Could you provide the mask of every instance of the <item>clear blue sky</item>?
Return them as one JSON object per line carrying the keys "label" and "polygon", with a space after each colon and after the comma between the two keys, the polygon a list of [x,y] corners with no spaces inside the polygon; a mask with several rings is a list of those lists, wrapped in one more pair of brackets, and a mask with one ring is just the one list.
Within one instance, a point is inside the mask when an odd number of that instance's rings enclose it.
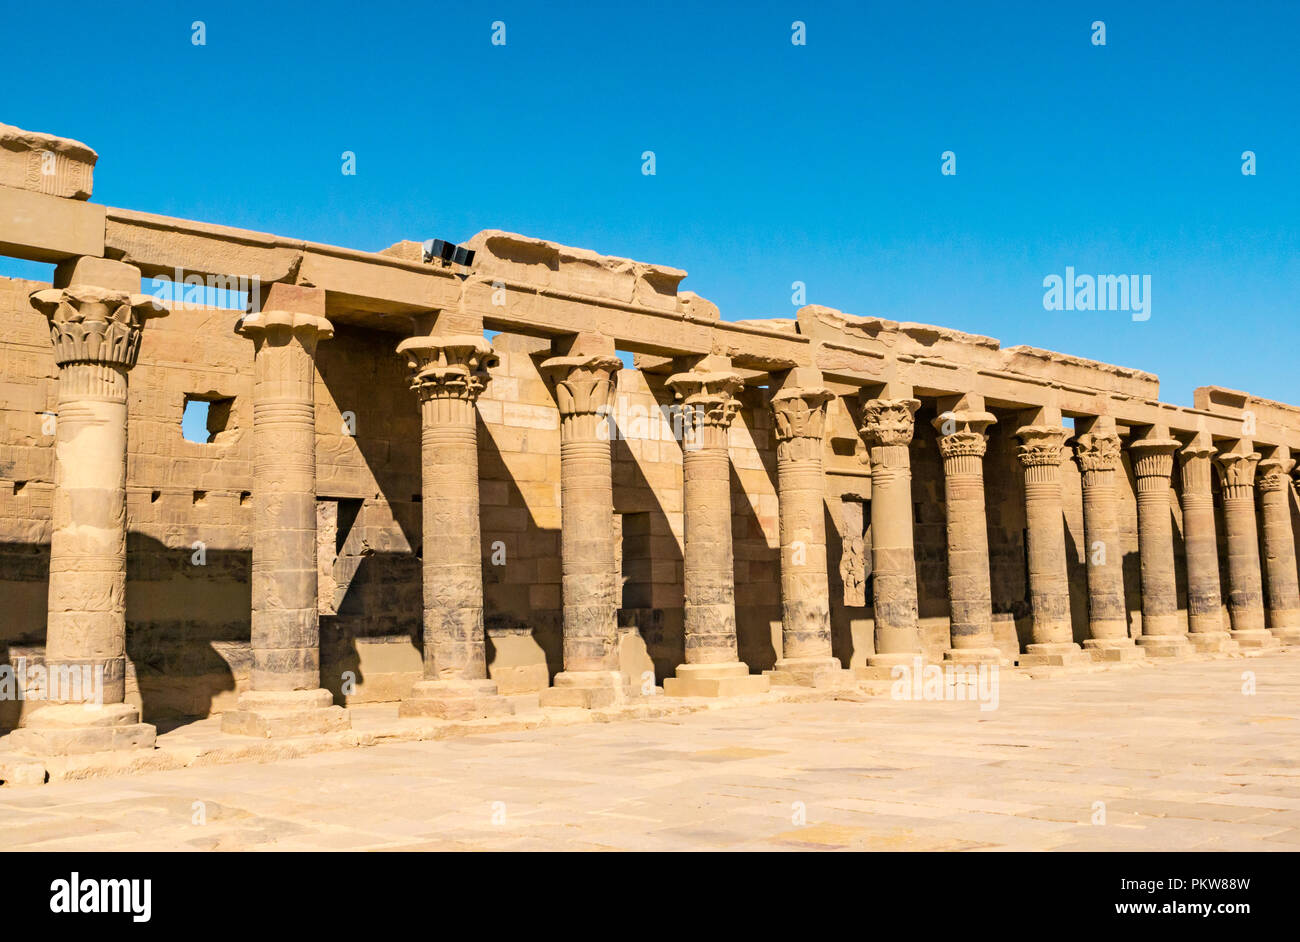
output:
{"label": "clear blue sky", "polygon": [[[96,201],[371,250],[405,239],[462,238],[497,227],[688,270],[687,287],[718,303],[727,319],[792,314],[791,282],[806,282],[808,301],[859,313],[938,324],[1158,372],[1164,400],[1189,405],[1194,386],[1214,383],[1296,403],[1300,227],[1300,3],[815,3],[534,3],[204,3],[91,5],[7,4],[0,40],[4,61],[22,64],[6,87],[0,121],[81,139],[99,150]],[[1081,273],[1151,275],[1152,319],[1135,323],[1127,313],[1044,311],[1042,279],[1070,265]],[[942,151],[956,152],[957,176],[940,175]],[[1242,151],[1256,152],[1258,175],[1241,175]],[[792,21],[806,22],[807,46],[791,45]],[[1105,21],[1107,46],[1092,45],[1092,21]],[[656,152],[656,176],[641,174],[643,150]],[[205,22],[207,45],[191,44],[192,21]],[[356,176],[341,174],[343,151],[356,152]],[[506,46],[490,44],[495,20],[506,22]]]}

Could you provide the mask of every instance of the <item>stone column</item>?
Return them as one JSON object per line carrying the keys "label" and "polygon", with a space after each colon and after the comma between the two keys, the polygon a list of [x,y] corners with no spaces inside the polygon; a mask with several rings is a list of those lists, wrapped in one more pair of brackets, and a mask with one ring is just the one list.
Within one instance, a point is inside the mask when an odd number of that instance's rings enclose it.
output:
{"label": "stone column", "polygon": [[27,714],[7,740],[10,747],[48,756],[154,746],[155,727],[141,722],[140,709],[124,702],[126,654],[126,494],[128,373],[136,363],[146,319],[167,313],[155,299],[140,292],[141,274],[134,266],[97,258],[84,258],[57,266],[53,288],[33,292],[30,304],[48,318],[58,376],[58,408],[55,435],[55,487],[53,492],[44,689],[24,691],[48,701]]}
{"label": "stone column", "polygon": [[498,361],[488,341],[480,335],[441,334],[406,338],[396,347],[412,371],[412,388],[418,395],[421,408],[423,644],[424,679],[416,684],[399,709],[399,716],[431,716],[447,719],[468,719],[513,713],[512,704],[498,693],[497,684],[488,679],[485,650],[476,417],[476,401],[490,379],[488,369]]}
{"label": "stone column", "polygon": [[820,370],[804,366],[790,371],[772,395],[777,451],[777,483],[781,548],[782,648],[774,670],[767,672],[773,683],[819,687],[853,683],[853,677],[832,654],[825,520],[825,484],[823,457],[826,405],[834,395],[823,386]]}
{"label": "stone column", "polygon": [[622,702],[628,695],[627,680],[619,670],[616,619],[617,602],[613,522],[612,460],[609,416],[615,390],[614,375],[622,365],[610,338],[584,333],[573,339],[566,354],[546,360],[541,367],[555,378],[556,395],[561,417],[561,528],[563,631],[563,670],[554,677],[553,686],[541,694],[541,705],[595,708]]}
{"label": "stone column", "polygon": [[1187,565],[1189,641],[1196,650],[1206,652],[1236,651],[1237,645],[1223,625],[1218,550],[1211,485],[1214,451],[1207,435],[1198,435],[1194,441],[1178,453],[1181,465],[1184,539]]}
{"label": "stone column", "polygon": [[1081,471],[1089,597],[1089,625],[1091,637],[1082,644],[1095,660],[1105,661],[1139,659],[1145,656],[1129,634],[1123,575],[1123,554],[1119,540],[1117,480],[1120,468],[1120,441],[1112,418],[1104,416],[1085,422],[1089,430],[1077,437],[1075,452]]}
{"label": "stone column", "polygon": [[889,669],[898,664],[911,665],[923,652],[918,625],[918,609],[913,537],[913,512],[909,449],[914,427],[914,415],[921,403],[911,396],[865,400],[861,433],[869,452],[872,486],[871,514],[874,597],[875,653],[866,658],[868,667]]}
{"label": "stone column", "polygon": [[991,593],[983,472],[983,460],[987,447],[986,429],[997,420],[992,414],[977,409],[943,412],[932,423],[939,432],[938,443],[944,466],[949,599],[950,603],[950,647],[944,653],[945,660],[963,663],[1000,663],[1005,659],[996,645],[992,626]]}
{"label": "stone column", "polygon": [[1090,657],[1073,640],[1060,482],[1059,477],[1064,444],[1069,432],[1061,426],[1044,424],[1020,427],[1016,434],[1022,441],[1017,453],[1023,467],[1026,506],[1029,591],[1032,614],[1031,641],[1017,662],[1022,666],[1068,666],[1092,662]]}
{"label": "stone column", "polygon": [[1228,603],[1232,637],[1243,648],[1261,648],[1275,646],[1279,641],[1265,629],[1265,620],[1254,494],[1254,475],[1260,455],[1253,451],[1248,441],[1239,441],[1231,451],[1218,455],[1217,462],[1222,487],[1223,511],[1227,540],[1229,583]]}
{"label": "stone column", "polygon": [[1268,628],[1275,637],[1288,644],[1300,643],[1300,589],[1297,582],[1297,567],[1294,539],[1291,523],[1291,472],[1297,463],[1281,448],[1282,453],[1263,459],[1259,464],[1260,476],[1258,485],[1263,529],[1264,568],[1267,590]]}
{"label": "stone column", "polygon": [[1142,593],[1142,634],[1136,641],[1150,656],[1181,657],[1190,653],[1185,627],[1181,622],[1178,609],[1171,515],[1170,484],[1175,452],[1181,446],[1170,437],[1167,428],[1155,427],[1147,437],[1133,441],[1130,445],[1137,490],[1140,566]]}
{"label": "stone column", "polygon": [[738,656],[734,595],[734,559],[732,547],[730,465],[728,442],[729,427],[741,406],[738,396],[745,384],[726,356],[710,356],[702,358],[690,371],[674,374],[666,383],[674,391],[682,409],[684,498],[684,591],[685,663],[677,667],[675,677],[664,679],[664,693],[670,696],[727,696],[767,691],[769,679],[751,673]]}
{"label": "stone column", "polygon": [[331,338],[334,329],[324,315],[325,293],[322,289],[277,283],[271,286],[262,310],[245,315],[237,329],[254,343],[253,430],[253,466],[251,688],[240,696],[235,709],[222,714],[223,732],[265,737],[331,732],[350,727],[347,711],[333,704],[332,693],[322,688],[320,679],[316,505],[315,353],[318,340]]}

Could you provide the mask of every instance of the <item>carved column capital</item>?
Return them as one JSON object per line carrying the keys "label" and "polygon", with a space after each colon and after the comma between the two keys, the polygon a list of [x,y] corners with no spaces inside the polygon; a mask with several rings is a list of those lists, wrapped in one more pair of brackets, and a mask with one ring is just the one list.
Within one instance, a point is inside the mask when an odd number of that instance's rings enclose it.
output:
{"label": "carved column capital", "polygon": [[1256,467],[1262,456],[1257,452],[1245,453],[1236,451],[1219,454],[1216,461],[1225,499],[1249,498],[1254,487]]}
{"label": "carved column capital", "polygon": [[467,335],[448,335],[444,336],[418,336],[405,339],[397,346],[397,353],[406,357],[407,363],[412,372],[411,388],[417,392],[422,401],[434,399],[452,399],[470,403],[475,402],[490,379],[489,369],[499,361],[490,344],[483,336]]}
{"label": "carved column capital", "polygon": [[778,391],[772,399],[778,454],[778,458],[789,460],[820,457],[824,438],[826,403],[834,396],[829,390],[820,387],[802,388],[795,387]]}
{"label": "carved column capital", "polygon": [[614,387],[613,374],[621,368],[622,362],[617,356],[600,354],[554,357],[542,362],[542,369],[554,376],[557,392],[557,401],[562,416],[594,415],[607,411],[612,403]]}
{"label": "carved column capital", "polygon": [[743,378],[739,374],[729,371],[704,371],[698,370],[675,374],[666,381],[666,385],[673,390],[682,409],[684,443],[689,447],[726,447],[726,435],[734,417],[740,411],[741,403],[738,397],[744,386]]}
{"label": "carved column capital", "polygon": [[1143,482],[1150,479],[1167,483],[1171,475],[1174,461],[1173,455],[1179,448],[1179,443],[1171,439],[1142,439],[1130,443],[1129,448],[1133,461],[1134,474],[1138,481],[1139,487],[1143,487]]}
{"label": "carved column capital", "polygon": [[1281,490],[1290,485],[1290,475],[1296,464],[1295,459],[1272,457],[1261,460],[1258,464],[1259,478],[1257,484],[1258,489],[1262,492],[1268,492]]}
{"label": "carved column capital", "polygon": [[865,443],[870,447],[900,445],[907,446],[912,439],[914,428],[914,415],[920,405],[920,401],[913,398],[901,399],[872,399],[865,402],[863,414],[863,423],[859,431]]}
{"label": "carved column capital", "polygon": [[938,445],[943,459],[982,458],[987,450],[987,427],[996,423],[996,417],[987,412],[962,410],[942,413],[930,423],[939,432]]}
{"label": "carved column capital", "polygon": [[1017,457],[1026,469],[1037,468],[1058,468],[1064,453],[1064,443],[1069,436],[1069,431],[1063,427],[1055,426],[1024,426],[1017,430],[1016,435],[1022,443],[1017,450]]}
{"label": "carved column capital", "polygon": [[166,315],[169,310],[151,295],[112,290],[86,284],[75,284],[67,287],[38,290],[30,295],[30,304],[48,318],[56,363],[61,367],[75,363],[91,363],[128,370],[134,366],[138,355],[141,333],[147,319]]}
{"label": "carved column capital", "polygon": [[1077,437],[1074,452],[1082,472],[1104,472],[1117,470],[1120,465],[1120,453],[1121,441],[1119,435],[1113,430],[1107,430],[1086,433]]}

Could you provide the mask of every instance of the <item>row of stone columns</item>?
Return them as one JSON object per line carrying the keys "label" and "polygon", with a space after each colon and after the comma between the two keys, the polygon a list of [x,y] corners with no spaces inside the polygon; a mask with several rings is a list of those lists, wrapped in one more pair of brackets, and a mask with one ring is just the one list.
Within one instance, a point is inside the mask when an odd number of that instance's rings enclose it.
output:
{"label": "row of stone columns", "polygon": [[[67,695],[30,714],[14,745],[40,751],[73,752],[152,744],[154,732],[124,700],[126,388],[145,320],[166,310],[139,291],[140,271],[118,261],[83,259],[59,267],[53,288],[33,294],[32,304],[48,317],[60,373],[47,661],[49,667],[90,668],[103,678],[102,703],[89,709],[83,694]],[[781,534],[782,654],[774,670],[755,677],[739,658],[735,619],[728,435],[744,382],[726,357],[713,354],[668,379],[684,415],[685,661],[664,685],[670,695],[719,695],[762,691],[770,683],[840,683],[845,673],[831,653],[822,460],[826,403],[833,397],[814,368],[793,368],[773,392]],[[277,283],[237,328],[254,343],[252,665],[251,686],[222,720],[226,731],[264,737],[346,729],[349,716],[320,685],[315,466],[315,350],[332,333],[321,289]],[[1182,465],[1191,641],[1206,650],[1275,644],[1300,634],[1300,601],[1289,505],[1291,461],[1285,454],[1262,461],[1246,442],[1218,457],[1228,548],[1230,639],[1220,622],[1217,552],[1209,476],[1213,451],[1204,435],[1181,450],[1165,428],[1154,428],[1130,445],[1137,482],[1143,605],[1141,648],[1151,654],[1177,654],[1189,647],[1178,614],[1169,498],[1175,453]],[[424,534],[422,629],[424,676],[401,706],[402,715],[469,718],[511,712],[485,668],[475,404],[496,359],[478,324],[430,316],[396,351],[407,359],[421,414]],[[620,360],[609,337],[582,333],[542,366],[554,381],[561,418],[563,667],[542,704],[598,708],[635,695],[618,661],[610,409]],[[868,670],[885,670],[920,655],[909,451],[918,399],[893,382],[864,402],[861,432],[870,464],[876,646]],[[993,638],[982,463],[992,416],[976,396],[966,396],[935,420],[945,477],[952,637],[947,659],[969,662],[1003,660]],[[1032,630],[1021,664],[1067,664],[1089,656],[1073,642],[1060,483],[1067,431],[1046,409],[1016,432],[1024,475]],[[1121,443],[1112,420],[1085,420],[1075,451],[1082,469],[1091,638],[1085,643],[1102,657],[1121,658],[1138,652],[1128,635],[1118,539],[1117,479]],[[1260,484],[1271,633],[1266,628],[1253,491],[1257,463]]]}

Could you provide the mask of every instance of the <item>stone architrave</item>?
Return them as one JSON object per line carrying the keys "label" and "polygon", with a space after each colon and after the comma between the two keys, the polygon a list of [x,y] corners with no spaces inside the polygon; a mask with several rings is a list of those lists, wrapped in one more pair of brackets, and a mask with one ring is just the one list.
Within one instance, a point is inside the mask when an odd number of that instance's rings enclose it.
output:
{"label": "stone architrave", "polygon": [[992,624],[991,590],[983,470],[983,459],[987,449],[987,428],[997,421],[992,414],[981,410],[960,410],[943,412],[932,423],[938,433],[938,444],[944,467],[949,600],[950,604],[950,647],[944,653],[945,660],[963,663],[1002,663],[1005,658],[996,645]]}
{"label": "stone architrave", "polygon": [[773,394],[771,402],[777,448],[777,483],[781,552],[782,652],[772,671],[765,672],[773,683],[820,687],[853,684],[853,675],[832,654],[825,519],[825,480],[823,464],[826,407],[834,395],[822,385],[821,372],[811,367],[790,370]]}
{"label": "stone architrave", "polygon": [[1073,639],[1060,481],[1060,466],[1069,432],[1059,425],[1030,425],[1019,428],[1016,433],[1021,442],[1017,454],[1023,467],[1027,526],[1027,548],[1030,602],[1032,611],[1031,640],[1018,660],[1019,666],[1071,666],[1089,663],[1092,659]]}
{"label": "stone architrave", "polygon": [[254,343],[251,688],[239,696],[235,709],[222,714],[222,730],[230,734],[264,737],[292,736],[339,731],[351,726],[347,710],[334,704],[332,694],[322,687],[320,673],[316,490],[315,355],[318,342],[333,335],[333,327],[324,315],[325,293],[322,289],[278,283],[271,286],[262,310],[244,315],[237,330]]}
{"label": "stone architrave", "polygon": [[1267,599],[1268,630],[1279,640],[1288,644],[1300,644],[1300,588],[1297,581],[1297,566],[1291,518],[1292,490],[1291,473],[1297,463],[1286,454],[1276,454],[1260,461],[1257,486],[1263,531],[1264,571]]}
{"label": "stone architrave", "polygon": [[616,388],[614,375],[622,366],[611,339],[595,334],[576,335],[566,355],[549,358],[541,367],[553,377],[561,419],[561,529],[563,632],[563,670],[554,677],[553,686],[541,693],[541,705],[596,708],[624,702],[630,694],[627,679],[619,669],[616,618],[616,588],[611,439],[608,422]]}
{"label": "stone architrave", "polygon": [[1212,653],[1238,650],[1238,646],[1224,625],[1215,516],[1211,486],[1215,452],[1208,435],[1200,434],[1195,440],[1178,452],[1181,468],[1184,541],[1186,551],[1189,641],[1197,651]]}
{"label": "stone architrave", "polygon": [[446,719],[469,719],[514,713],[512,706],[488,677],[486,658],[479,497],[476,401],[490,379],[489,368],[498,362],[490,344],[480,333],[409,337],[398,344],[397,353],[406,358],[421,409],[423,648],[424,679],[417,683],[398,709],[401,717],[430,716]]}
{"label": "stone architrave", "polygon": [[168,313],[153,297],[140,293],[141,274],[133,265],[96,258],[83,258],[58,266],[52,288],[33,292],[29,302],[47,318],[58,372],[58,407],[55,431],[55,485],[53,494],[44,690],[24,692],[47,701],[23,716],[22,725],[5,740],[11,748],[43,755],[63,755],[154,746],[155,726],[141,722],[140,708],[125,702],[126,648],[126,479],[128,424],[128,375],[137,360],[146,320]]}
{"label": "stone architrave", "polygon": [[1172,528],[1170,483],[1175,453],[1181,445],[1162,427],[1156,427],[1148,437],[1133,441],[1130,447],[1137,489],[1140,566],[1142,593],[1142,634],[1136,641],[1148,655],[1162,657],[1185,657],[1191,650],[1178,609]]}
{"label": "stone architrave", "polygon": [[1129,633],[1123,576],[1123,554],[1119,540],[1117,480],[1120,468],[1120,438],[1111,418],[1103,416],[1091,421],[1089,430],[1076,438],[1075,454],[1081,473],[1087,563],[1090,637],[1083,642],[1083,646],[1095,660],[1122,660],[1139,659],[1145,656]]}
{"label": "stone architrave", "polygon": [[1228,601],[1232,638],[1243,648],[1264,648],[1276,646],[1279,640],[1266,629],[1254,491],[1255,471],[1261,456],[1248,441],[1238,441],[1231,450],[1220,454],[1216,460],[1223,494],[1223,512],[1227,541],[1229,586]]}
{"label": "stone architrave", "polygon": [[672,375],[666,383],[675,393],[682,411],[684,498],[684,591],[685,663],[677,667],[675,677],[664,679],[664,693],[670,696],[730,696],[767,691],[769,678],[751,674],[747,665],[739,660],[736,632],[728,438],[730,425],[742,405],[738,397],[745,383],[726,357],[714,355],[702,358],[693,369]]}

